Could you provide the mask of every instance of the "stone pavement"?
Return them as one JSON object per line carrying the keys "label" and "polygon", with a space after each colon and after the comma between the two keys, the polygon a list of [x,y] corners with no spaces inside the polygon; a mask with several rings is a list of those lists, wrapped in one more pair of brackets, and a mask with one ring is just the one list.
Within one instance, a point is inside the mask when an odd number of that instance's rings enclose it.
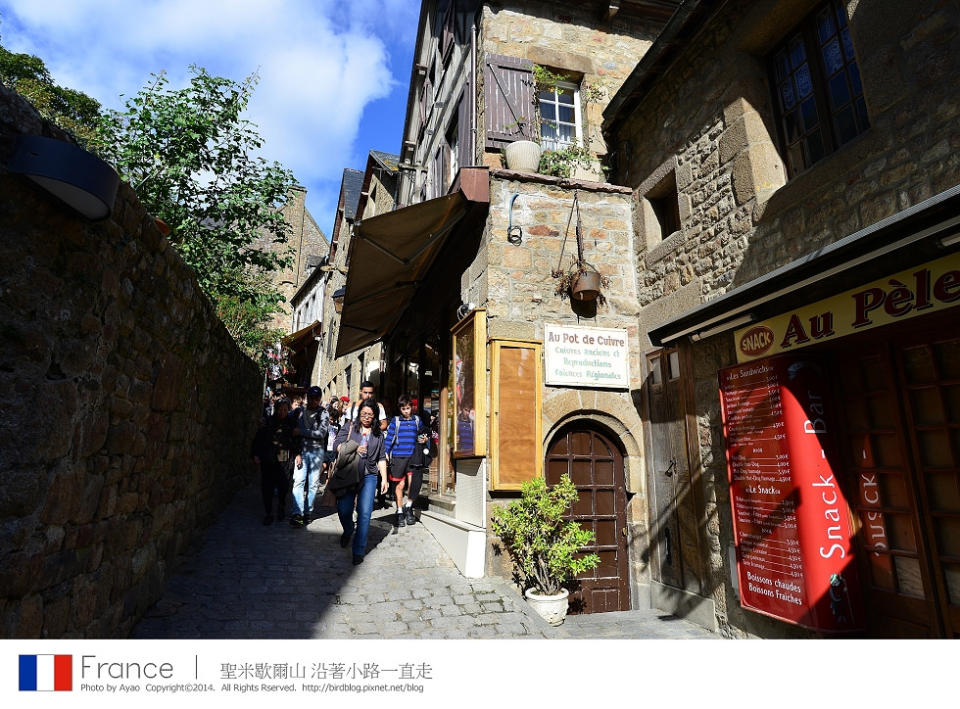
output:
{"label": "stone pavement", "polygon": [[203,538],[178,563],[162,597],[136,626],[131,637],[143,639],[172,638],[180,639],[415,638],[709,638],[718,637],[685,621],[654,610],[572,616],[559,628],[553,628],[532,611],[512,584],[497,577],[470,579],[463,577],[432,535],[421,524],[397,529],[392,526],[392,510],[374,510],[365,562],[353,567],[350,550],[339,548],[340,525],[333,507],[322,508],[320,517],[304,529],[293,529],[285,522],[262,527],[258,484],[240,491]]}

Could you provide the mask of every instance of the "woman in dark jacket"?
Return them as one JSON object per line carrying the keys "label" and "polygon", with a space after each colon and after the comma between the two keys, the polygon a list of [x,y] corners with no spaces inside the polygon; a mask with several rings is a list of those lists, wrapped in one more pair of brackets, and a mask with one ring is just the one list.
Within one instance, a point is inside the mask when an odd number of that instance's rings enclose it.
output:
{"label": "woman in dark jacket", "polygon": [[[360,483],[342,491],[337,499],[338,514],[343,530],[339,544],[344,548],[349,544],[350,538],[356,532],[353,542],[353,565],[361,564],[364,557],[373,505],[378,488],[382,495],[388,489],[385,441],[378,420],[379,406],[370,399],[361,402],[357,421],[350,424],[344,423],[334,443],[334,452],[338,452],[341,445],[349,440],[358,444],[356,462]],[[356,526],[353,520],[354,506],[357,511]]]}
{"label": "woman in dark jacket", "polygon": [[275,490],[277,493],[277,519],[282,520],[284,516],[285,501],[290,488],[289,471],[291,462],[299,452],[298,440],[293,437],[294,422],[289,418],[290,405],[286,399],[281,399],[275,404],[272,416],[265,417],[254,439],[251,449],[252,459],[261,472],[261,490],[264,512],[263,525],[269,525],[273,522],[272,505]]}

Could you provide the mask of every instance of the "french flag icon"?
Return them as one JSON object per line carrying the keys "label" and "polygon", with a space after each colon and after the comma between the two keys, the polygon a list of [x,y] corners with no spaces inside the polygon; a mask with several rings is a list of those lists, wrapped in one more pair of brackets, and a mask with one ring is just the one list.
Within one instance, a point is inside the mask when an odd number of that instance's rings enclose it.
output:
{"label": "french flag icon", "polygon": [[72,655],[39,654],[41,655],[19,655],[19,691],[72,691]]}

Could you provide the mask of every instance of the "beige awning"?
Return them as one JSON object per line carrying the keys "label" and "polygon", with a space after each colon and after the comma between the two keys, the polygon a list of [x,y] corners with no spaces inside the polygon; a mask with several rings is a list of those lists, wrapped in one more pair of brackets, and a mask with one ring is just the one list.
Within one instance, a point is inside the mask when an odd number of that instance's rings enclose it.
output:
{"label": "beige awning", "polygon": [[349,268],[336,352],[339,357],[376,342],[389,332],[397,322],[436,258],[447,236],[473,204],[489,204],[488,172],[486,168],[464,168],[460,174],[461,185],[457,191],[444,196],[370,218],[357,224],[350,245]]}
{"label": "beige awning", "polygon": [[308,344],[312,342],[314,337],[320,336],[322,331],[320,322],[315,320],[309,325],[280,339],[285,348],[295,351],[298,351]]}

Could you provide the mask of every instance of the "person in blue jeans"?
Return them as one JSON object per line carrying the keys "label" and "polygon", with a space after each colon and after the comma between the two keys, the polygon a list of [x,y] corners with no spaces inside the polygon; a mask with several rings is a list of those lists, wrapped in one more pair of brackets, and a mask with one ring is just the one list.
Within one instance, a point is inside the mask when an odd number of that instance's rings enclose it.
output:
{"label": "person in blue jeans", "polygon": [[[361,483],[345,490],[337,499],[338,514],[343,530],[340,540],[341,547],[347,548],[353,535],[353,565],[361,564],[364,559],[374,499],[378,489],[382,495],[388,488],[385,440],[378,421],[378,405],[371,398],[360,403],[358,418],[354,425],[343,425],[335,441],[334,451],[338,452],[341,445],[350,439],[358,443],[356,463]],[[357,513],[356,525],[353,519],[354,507]]]}
{"label": "person in blue jeans", "polygon": [[301,446],[301,454],[296,456],[292,482],[293,514],[290,521],[290,526],[302,528],[309,524],[312,511],[324,466],[328,436],[329,416],[325,408],[320,405],[322,392],[318,386],[311,386],[307,394],[307,406],[300,415],[293,435],[300,436]]}

